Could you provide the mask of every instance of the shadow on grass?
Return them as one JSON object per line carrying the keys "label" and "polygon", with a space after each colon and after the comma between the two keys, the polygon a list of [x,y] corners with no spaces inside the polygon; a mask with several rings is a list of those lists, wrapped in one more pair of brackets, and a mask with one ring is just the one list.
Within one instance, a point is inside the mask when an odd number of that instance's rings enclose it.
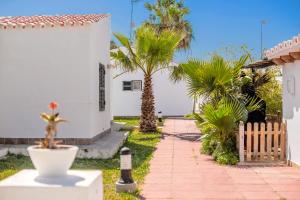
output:
{"label": "shadow on grass", "polygon": [[[155,147],[156,143],[160,140],[161,136],[160,132],[156,133],[146,133],[148,134],[141,133],[137,130],[133,130],[130,135],[129,137],[123,146],[125,146],[131,149],[133,162],[132,160],[133,168],[135,169],[137,168],[144,163],[144,161],[148,159],[156,148]],[[114,169],[119,169],[120,167],[120,157],[119,150],[118,152],[113,158],[109,159],[76,159],[75,163],[74,163],[72,168],[77,169],[82,169],[86,168],[93,169],[105,169],[109,170]]]}
{"label": "shadow on grass", "polygon": [[[137,140],[140,141],[147,141],[152,142],[150,141],[155,141],[158,139],[156,138],[141,138]],[[163,135],[159,135],[158,138],[162,139],[163,137]]]}
{"label": "shadow on grass", "polygon": [[[120,156],[119,151],[113,158],[109,159],[76,159],[72,167],[72,169],[93,169],[112,170],[116,170],[120,168]],[[130,148],[132,152],[132,162],[133,168],[138,168],[153,152],[156,148],[154,147],[138,144],[131,142],[126,142],[125,146]],[[143,140],[146,141],[148,140]]]}

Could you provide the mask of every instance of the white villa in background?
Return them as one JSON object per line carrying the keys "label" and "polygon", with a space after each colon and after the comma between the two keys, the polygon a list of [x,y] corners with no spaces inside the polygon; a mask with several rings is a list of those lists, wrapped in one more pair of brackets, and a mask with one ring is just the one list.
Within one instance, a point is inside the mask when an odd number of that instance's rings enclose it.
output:
{"label": "white villa in background", "polygon": [[0,18],[0,102],[0,143],[13,144],[23,144],[32,143],[35,139],[44,137],[45,122],[40,119],[39,113],[47,111],[47,106],[50,101],[57,101],[59,105],[59,111],[62,117],[68,119],[69,124],[61,125],[58,137],[66,139],[66,143],[81,144],[88,144],[110,129],[111,116],[110,99],[110,70],[107,66],[110,62],[109,54],[110,42],[110,16],[105,14],[92,14],[88,15],[68,15],[58,16],[4,17]]}
{"label": "white villa in background", "polygon": [[292,38],[291,40],[285,41],[277,45],[273,48],[265,52],[266,57],[274,62],[278,65],[282,65],[283,78],[282,82],[283,86],[283,117],[287,122],[287,158],[290,162],[300,166],[300,35],[299,35]]}
{"label": "white villa in background", "polygon": [[[116,63],[112,60],[113,69],[112,70],[112,112],[113,116],[139,116],[141,108],[141,99],[144,75],[141,71],[126,73],[122,74],[123,70],[118,67]],[[186,114],[192,113],[193,107],[193,99],[190,98],[187,93],[187,87],[184,81],[176,83],[172,82],[169,78],[169,73],[168,69],[163,71],[157,72],[153,75],[153,88],[155,97],[155,101],[156,115],[160,110],[163,116],[182,116]],[[126,52],[126,49],[124,47],[120,47],[122,51]],[[176,65],[176,63],[172,63],[169,65]]]}

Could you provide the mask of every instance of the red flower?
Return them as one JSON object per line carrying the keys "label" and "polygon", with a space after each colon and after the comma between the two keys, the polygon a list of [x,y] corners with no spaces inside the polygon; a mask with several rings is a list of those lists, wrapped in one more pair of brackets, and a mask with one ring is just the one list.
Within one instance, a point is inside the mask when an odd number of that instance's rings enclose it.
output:
{"label": "red flower", "polygon": [[50,108],[48,109],[55,110],[58,106],[58,104],[57,103],[53,101],[53,102],[50,103],[48,107]]}

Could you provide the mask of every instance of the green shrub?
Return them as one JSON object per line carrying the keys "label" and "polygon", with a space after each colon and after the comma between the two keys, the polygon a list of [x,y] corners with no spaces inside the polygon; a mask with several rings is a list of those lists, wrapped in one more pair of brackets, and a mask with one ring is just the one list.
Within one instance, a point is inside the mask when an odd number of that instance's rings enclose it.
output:
{"label": "green shrub", "polygon": [[238,159],[238,155],[236,153],[228,152],[224,152],[218,156],[216,160],[217,163],[223,165],[235,165],[237,164],[239,160]]}
{"label": "green shrub", "polygon": [[278,70],[276,69],[272,70],[270,70],[269,74],[271,74],[271,79],[270,81],[259,88],[258,88],[257,92],[260,97],[266,102],[266,113],[269,115],[277,115],[278,110],[279,111],[281,112],[282,110],[282,86],[280,82],[276,80],[276,75],[278,74]]}
{"label": "green shrub", "polygon": [[206,134],[202,139],[202,144],[201,153],[209,155],[213,155],[212,154],[215,150],[217,146],[218,142],[217,141],[213,136],[212,134]]}
{"label": "green shrub", "polygon": [[227,165],[233,165],[237,164],[239,160],[238,159],[238,153],[237,155],[236,151],[229,151],[232,149],[228,149],[228,146],[224,145],[218,145],[216,149],[215,150],[212,155],[214,159],[218,164]]}

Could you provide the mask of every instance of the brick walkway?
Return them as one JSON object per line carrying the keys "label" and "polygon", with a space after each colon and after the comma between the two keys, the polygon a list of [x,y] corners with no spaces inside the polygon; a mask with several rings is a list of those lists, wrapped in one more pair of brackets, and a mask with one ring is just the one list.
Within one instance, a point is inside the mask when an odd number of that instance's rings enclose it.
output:
{"label": "brick walkway", "polygon": [[221,166],[212,161],[211,157],[203,155],[199,153],[200,143],[194,141],[183,139],[182,135],[189,135],[192,133],[199,133],[193,121],[174,119],[167,119],[163,131],[165,136],[158,145],[151,163],[150,173],[146,177],[141,193],[142,199],[153,200],[173,200],[220,199],[226,199],[230,200],[237,199],[257,199],[266,200],[270,199],[279,200],[280,198],[290,200],[300,200],[300,169],[291,167],[239,167]]}

